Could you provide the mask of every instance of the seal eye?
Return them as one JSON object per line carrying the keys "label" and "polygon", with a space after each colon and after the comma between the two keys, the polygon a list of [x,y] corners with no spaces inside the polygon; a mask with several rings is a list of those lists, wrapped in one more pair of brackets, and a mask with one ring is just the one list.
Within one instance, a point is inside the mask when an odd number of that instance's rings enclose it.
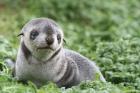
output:
{"label": "seal eye", "polygon": [[37,31],[33,30],[30,35],[30,39],[34,40],[39,34]]}
{"label": "seal eye", "polygon": [[61,37],[59,33],[57,36],[58,43],[62,42],[61,41]]}

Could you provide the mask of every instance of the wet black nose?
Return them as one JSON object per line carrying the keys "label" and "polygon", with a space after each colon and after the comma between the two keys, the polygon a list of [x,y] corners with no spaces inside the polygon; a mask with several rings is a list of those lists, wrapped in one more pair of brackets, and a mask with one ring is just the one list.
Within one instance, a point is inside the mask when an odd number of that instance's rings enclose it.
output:
{"label": "wet black nose", "polygon": [[52,37],[47,37],[46,39],[46,43],[49,45],[53,44],[54,40]]}

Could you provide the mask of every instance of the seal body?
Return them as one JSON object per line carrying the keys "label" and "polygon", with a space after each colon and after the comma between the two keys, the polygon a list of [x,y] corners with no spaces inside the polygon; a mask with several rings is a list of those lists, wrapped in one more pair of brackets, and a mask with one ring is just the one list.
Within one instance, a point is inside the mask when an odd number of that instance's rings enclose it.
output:
{"label": "seal body", "polygon": [[98,73],[101,81],[105,82],[105,80],[99,69],[94,62],[74,51],[67,49],[63,48],[62,43],[63,45],[63,40],[64,38],[62,30],[53,20],[46,18],[38,18],[28,22],[23,28],[21,32],[21,39],[19,49],[15,66],[15,77],[19,80],[24,81],[29,80],[33,82],[38,86],[41,86],[45,84],[49,81],[56,83],[59,87],[70,87],[78,84],[82,81],[87,80],[94,80],[95,78],[97,73]]}

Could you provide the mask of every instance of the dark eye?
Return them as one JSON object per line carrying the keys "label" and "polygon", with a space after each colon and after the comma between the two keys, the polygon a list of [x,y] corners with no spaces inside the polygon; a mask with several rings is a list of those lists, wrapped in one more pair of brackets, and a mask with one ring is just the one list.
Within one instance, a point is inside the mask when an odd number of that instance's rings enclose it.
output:
{"label": "dark eye", "polygon": [[32,31],[30,34],[30,39],[34,40],[39,34],[38,31]]}
{"label": "dark eye", "polygon": [[59,33],[57,36],[58,43],[62,42],[61,41],[61,35]]}

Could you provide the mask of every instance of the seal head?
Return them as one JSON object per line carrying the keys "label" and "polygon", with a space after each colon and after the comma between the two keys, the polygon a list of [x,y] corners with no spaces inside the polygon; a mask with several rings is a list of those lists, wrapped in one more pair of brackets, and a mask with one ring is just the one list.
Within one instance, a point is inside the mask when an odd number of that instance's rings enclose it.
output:
{"label": "seal head", "polygon": [[[26,24],[25,25],[22,30],[20,35],[24,35],[21,38],[21,40],[22,44],[23,42],[22,47],[24,47],[24,49],[28,49],[28,53],[29,52],[36,58],[41,61],[46,61],[57,51],[62,47],[63,41],[63,32],[62,30],[57,23],[50,19],[46,18],[36,18],[38,19],[34,19],[30,21]],[[26,51],[27,53],[27,50]]]}

